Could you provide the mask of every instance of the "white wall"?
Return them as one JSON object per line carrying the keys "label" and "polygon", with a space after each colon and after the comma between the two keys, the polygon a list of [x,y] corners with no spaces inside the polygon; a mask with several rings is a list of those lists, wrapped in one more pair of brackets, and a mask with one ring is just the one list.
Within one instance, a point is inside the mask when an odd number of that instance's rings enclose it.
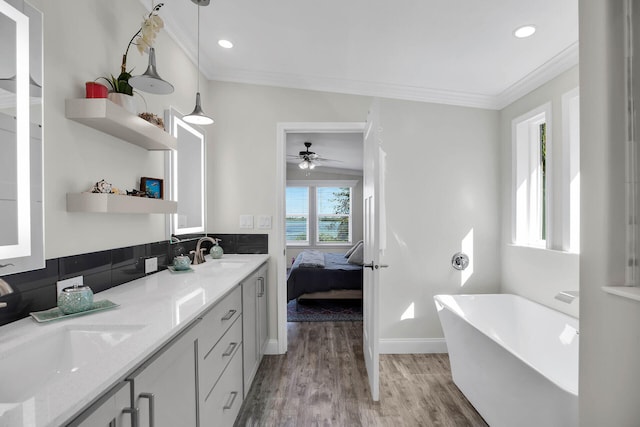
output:
{"label": "white wall", "polygon": [[[403,348],[412,348],[415,352],[443,349],[438,346],[431,346],[433,340],[443,336],[433,300],[435,294],[490,293],[499,291],[500,252],[499,243],[499,200],[498,183],[500,162],[498,124],[499,115],[497,111],[393,100],[381,100],[382,147],[386,153],[386,189],[387,247],[382,262],[391,266],[382,271],[380,334],[382,352],[401,352]],[[473,230],[472,251],[464,249],[471,257],[472,266],[463,274],[453,269],[450,262],[453,254],[461,250],[463,239]],[[472,267],[474,273],[462,284],[462,276],[471,272]]]}
{"label": "white wall", "polygon": [[[512,176],[512,120],[542,105],[550,102],[552,111],[551,124],[551,153],[552,161],[548,170],[555,180],[560,181],[563,176],[562,151],[563,128],[561,96],[565,93],[577,87],[579,82],[578,67],[574,67],[506,107],[500,112],[501,166],[501,181],[500,186],[502,198],[501,220],[502,245],[501,292],[517,294],[577,317],[580,305],[575,301],[569,305],[553,298],[559,291],[578,290],[579,268],[579,255],[555,250],[547,250],[511,245]],[[556,207],[562,206],[562,194],[558,190],[550,195],[551,218],[553,225],[562,223],[561,210]],[[554,246],[561,246],[556,238]]]}
{"label": "white wall", "polygon": [[636,427],[640,422],[640,320],[640,302],[630,300],[604,293],[600,288],[605,285],[620,285],[624,283],[625,261],[625,122],[622,0],[580,0],[581,140],[582,198],[580,288],[580,426],[601,426]]}
{"label": "white wall", "polygon": [[[140,3],[128,0],[113,0],[108,2],[97,0],[78,1],[66,0],[55,1],[35,0],[33,5],[44,13],[44,142],[45,216],[45,257],[52,258],[161,240],[165,239],[164,215],[117,215],[70,213],[66,212],[66,193],[86,191],[97,181],[104,179],[118,187],[127,189],[138,188],[140,176],[164,178],[164,153],[150,152],[65,118],[65,98],[84,98],[84,83],[102,76],[119,73],[121,59],[129,40],[138,29],[145,12]],[[143,94],[147,107],[138,96],[139,111],[147,111],[163,116],[163,110],[172,105],[184,112],[190,112],[195,102],[196,81],[183,76],[195,76],[195,66],[165,32],[161,30],[156,41],[157,65],[161,75],[176,86],[172,95]],[[143,73],[146,69],[149,57],[140,55],[134,45],[129,52],[127,66],[135,69],[134,74]],[[206,96],[202,104],[207,105]]]}

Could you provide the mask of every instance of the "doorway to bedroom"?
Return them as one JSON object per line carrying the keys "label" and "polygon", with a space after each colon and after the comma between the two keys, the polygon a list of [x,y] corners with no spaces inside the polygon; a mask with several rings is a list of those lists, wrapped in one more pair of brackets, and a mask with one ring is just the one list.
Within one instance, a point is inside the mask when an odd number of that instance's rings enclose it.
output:
{"label": "doorway to bedroom", "polygon": [[362,321],[362,249],[358,244],[362,239],[363,228],[362,219],[363,137],[361,132],[303,132],[287,132],[286,139],[285,240],[286,244],[285,254],[287,269],[287,322]]}

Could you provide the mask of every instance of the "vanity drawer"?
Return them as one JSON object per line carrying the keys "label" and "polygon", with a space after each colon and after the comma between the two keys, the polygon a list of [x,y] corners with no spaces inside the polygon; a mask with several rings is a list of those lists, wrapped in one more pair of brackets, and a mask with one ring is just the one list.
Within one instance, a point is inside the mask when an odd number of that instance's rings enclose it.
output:
{"label": "vanity drawer", "polygon": [[242,319],[238,317],[231,327],[211,350],[207,352],[199,350],[199,358],[198,362],[200,382],[200,394],[204,396],[208,395],[217,382],[221,374],[238,351],[242,343]]}
{"label": "vanity drawer", "polygon": [[242,349],[239,348],[228,365],[218,382],[211,392],[206,395],[201,405],[201,426],[233,426],[243,401],[242,357]]}
{"label": "vanity drawer", "polygon": [[218,303],[209,311],[201,316],[202,320],[199,326],[200,330],[199,345],[199,349],[205,354],[209,352],[220,339],[223,335],[241,314],[241,289],[238,285],[234,290]]}

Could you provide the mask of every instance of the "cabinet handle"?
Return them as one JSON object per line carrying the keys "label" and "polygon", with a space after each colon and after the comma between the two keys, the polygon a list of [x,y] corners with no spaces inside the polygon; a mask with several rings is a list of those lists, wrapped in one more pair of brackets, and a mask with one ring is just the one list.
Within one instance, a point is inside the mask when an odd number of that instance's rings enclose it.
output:
{"label": "cabinet handle", "polygon": [[234,342],[232,342],[227,349],[222,355],[222,357],[226,357],[231,355],[234,351],[238,344]]}
{"label": "cabinet handle", "polygon": [[131,418],[131,427],[138,427],[139,421],[139,408],[135,407],[130,407],[132,408],[124,408],[122,412],[130,414]]}
{"label": "cabinet handle", "polygon": [[229,311],[225,316],[220,319],[223,321],[225,321],[230,319],[235,315],[236,311],[237,310],[231,309],[233,310],[229,310]]}
{"label": "cabinet handle", "polygon": [[257,296],[259,297],[263,297],[265,294],[265,281],[264,277],[259,277],[258,279],[260,283],[260,290]]}
{"label": "cabinet handle", "polygon": [[238,394],[238,392],[234,392],[236,391],[232,392],[231,392],[228,400],[227,401],[227,402],[223,408],[223,410],[227,410],[232,408],[234,402]]}
{"label": "cabinet handle", "polygon": [[154,419],[154,411],[155,413],[154,406],[154,402],[155,398],[153,393],[140,393],[139,396],[141,399],[144,398],[149,400],[149,427],[153,427],[155,426]]}

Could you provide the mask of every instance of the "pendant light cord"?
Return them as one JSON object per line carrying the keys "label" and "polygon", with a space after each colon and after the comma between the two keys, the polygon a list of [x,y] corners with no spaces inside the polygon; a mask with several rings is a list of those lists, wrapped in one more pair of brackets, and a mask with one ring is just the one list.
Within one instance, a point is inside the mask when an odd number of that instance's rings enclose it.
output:
{"label": "pendant light cord", "polygon": [[200,37],[200,7],[201,7],[198,3],[197,8],[198,6],[197,21],[197,71],[196,69],[197,75],[197,93],[199,93],[199,61],[200,53],[199,55]]}

